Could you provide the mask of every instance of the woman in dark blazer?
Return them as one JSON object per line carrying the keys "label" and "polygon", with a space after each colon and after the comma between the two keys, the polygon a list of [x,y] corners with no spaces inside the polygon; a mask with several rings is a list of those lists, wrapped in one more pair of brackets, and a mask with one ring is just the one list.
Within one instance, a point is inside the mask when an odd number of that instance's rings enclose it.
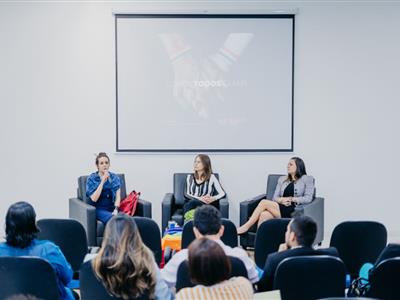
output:
{"label": "woman in dark blazer", "polygon": [[315,189],[314,184],[314,178],[311,176],[307,176],[305,165],[302,159],[298,157],[292,157],[289,161],[287,168],[288,175],[282,176],[279,178],[272,200],[265,199],[261,200],[251,216],[247,222],[238,228],[238,234],[243,234],[247,232],[254,223],[258,222],[258,226],[264,221],[275,218],[290,218],[294,210],[296,205],[311,202],[313,198]]}

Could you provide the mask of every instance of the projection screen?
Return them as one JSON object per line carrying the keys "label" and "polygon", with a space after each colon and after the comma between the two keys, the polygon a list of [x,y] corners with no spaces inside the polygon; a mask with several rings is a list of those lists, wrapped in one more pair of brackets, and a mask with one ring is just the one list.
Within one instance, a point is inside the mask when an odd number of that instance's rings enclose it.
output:
{"label": "projection screen", "polygon": [[294,15],[207,15],[115,14],[116,80],[116,152],[248,152],[293,151],[293,85],[294,45]]}

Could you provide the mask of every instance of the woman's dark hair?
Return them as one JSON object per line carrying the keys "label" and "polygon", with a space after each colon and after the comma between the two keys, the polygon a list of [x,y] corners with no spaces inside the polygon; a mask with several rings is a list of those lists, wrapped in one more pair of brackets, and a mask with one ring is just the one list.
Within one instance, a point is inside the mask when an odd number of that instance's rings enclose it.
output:
{"label": "woman's dark hair", "polygon": [[156,275],[156,270],[154,257],[150,249],[144,245],[137,226],[133,218],[124,214],[118,214],[110,219],[107,223],[101,248],[99,252],[92,262],[93,269],[96,275],[102,282],[109,293],[116,297],[127,299],[137,298],[141,296],[146,296],[150,299],[155,299]]}
{"label": "woman's dark hair", "polygon": [[[303,160],[301,158],[297,157],[292,157],[291,160],[293,160],[295,162],[296,166],[296,171],[295,178],[296,180],[301,178],[303,175],[307,175],[305,164]],[[290,177],[292,176],[289,174],[288,174],[288,178],[291,180],[293,180],[295,179]]]}
{"label": "woman's dark hair", "polygon": [[105,152],[100,152],[96,157],[95,162],[97,166],[99,162],[99,159],[104,157],[108,159],[108,162],[110,162],[110,160],[108,156]]}
{"label": "woman's dark hair", "polygon": [[12,205],[11,205],[7,212],[6,217],[6,243],[14,247],[24,248],[30,245],[32,241],[36,236],[39,231],[36,225],[36,214],[33,207],[29,203],[25,202],[18,202]]}
{"label": "woman's dark hair", "polygon": [[199,175],[196,170],[194,174],[194,175],[196,179],[205,181],[210,179],[212,173],[212,169],[210,157],[208,155],[202,154],[198,154],[194,159],[199,158],[203,165],[204,169],[204,173],[202,178],[201,179]]}
{"label": "woman's dark hair", "polygon": [[189,265],[189,271],[191,279],[194,284],[201,284],[207,286],[216,284],[228,279],[231,271],[231,264],[229,259],[220,245],[214,241],[207,238],[201,238],[193,241],[188,248],[189,253],[188,257]]}

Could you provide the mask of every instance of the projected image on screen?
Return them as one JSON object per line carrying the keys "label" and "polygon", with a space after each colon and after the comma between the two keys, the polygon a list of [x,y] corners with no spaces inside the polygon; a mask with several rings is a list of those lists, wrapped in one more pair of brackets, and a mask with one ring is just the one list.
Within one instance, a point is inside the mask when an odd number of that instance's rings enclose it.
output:
{"label": "projected image on screen", "polygon": [[116,15],[117,82],[117,151],[292,151],[292,116],[293,26],[293,17],[243,16],[210,16],[206,17],[186,16],[138,16]]}

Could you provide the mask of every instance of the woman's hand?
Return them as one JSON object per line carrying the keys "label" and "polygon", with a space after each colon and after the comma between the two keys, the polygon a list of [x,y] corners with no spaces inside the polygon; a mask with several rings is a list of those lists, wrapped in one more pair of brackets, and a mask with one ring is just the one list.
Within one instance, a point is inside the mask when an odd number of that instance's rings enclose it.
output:
{"label": "woman's hand", "polygon": [[102,183],[103,183],[109,178],[109,174],[108,171],[105,171],[103,175],[102,174],[101,179]]}
{"label": "woman's hand", "polygon": [[201,196],[201,201],[205,203],[205,204],[209,204],[215,200],[215,198],[211,196],[207,195],[202,197]]}
{"label": "woman's hand", "polygon": [[292,197],[281,197],[278,199],[278,203],[279,203],[286,206],[290,206],[292,202]]}

